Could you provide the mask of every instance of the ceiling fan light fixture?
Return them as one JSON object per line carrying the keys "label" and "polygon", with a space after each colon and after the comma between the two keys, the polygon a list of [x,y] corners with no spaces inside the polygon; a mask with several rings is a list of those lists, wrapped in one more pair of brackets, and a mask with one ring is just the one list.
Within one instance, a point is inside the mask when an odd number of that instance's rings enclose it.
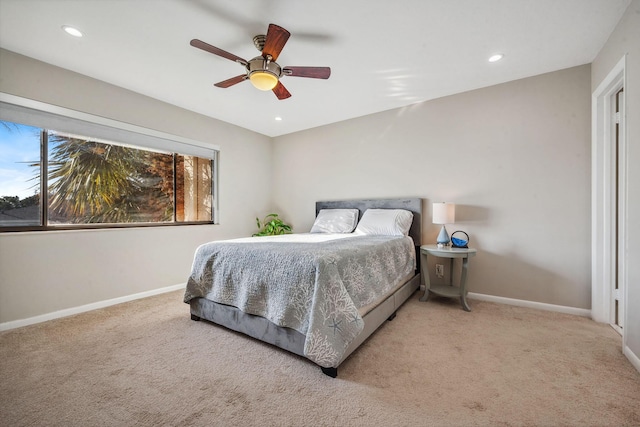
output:
{"label": "ceiling fan light fixture", "polygon": [[278,77],[272,73],[268,71],[254,71],[250,73],[249,78],[254,87],[260,90],[267,91],[271,90],[277,85],[278,81]]}

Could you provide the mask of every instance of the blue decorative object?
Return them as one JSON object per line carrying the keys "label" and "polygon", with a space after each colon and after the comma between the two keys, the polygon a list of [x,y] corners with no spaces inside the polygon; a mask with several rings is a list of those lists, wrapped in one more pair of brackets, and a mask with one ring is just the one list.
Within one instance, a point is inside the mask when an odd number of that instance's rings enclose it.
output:
{"label": "blue decorative object", "polygon": [[[461,248],[468,248],[469,237],[467,233],[463,231],[459,230],[452,233],[451,237],[451,241],[452,247]],[[466,239],[458,238],[457,238],[453,236],[457,233],[463,233],[466,237]]]}

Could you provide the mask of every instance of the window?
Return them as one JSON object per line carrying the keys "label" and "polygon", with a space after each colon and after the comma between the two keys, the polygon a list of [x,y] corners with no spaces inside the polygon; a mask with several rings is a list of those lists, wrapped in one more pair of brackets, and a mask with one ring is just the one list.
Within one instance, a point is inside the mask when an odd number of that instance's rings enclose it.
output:
{"label": "window", "polygon": [[[91,123],[0,102],[0,153],[0,231],[10,231],[131,226],[213,223],[215,211],[214,194],[215,151],[145,134],[95,123],[95,130]],[[8,121],[4,117],[27,119],[20,121]],[[82,130],[82,135],[67,130]],[[96,136],[86,136],[93,129]]]}

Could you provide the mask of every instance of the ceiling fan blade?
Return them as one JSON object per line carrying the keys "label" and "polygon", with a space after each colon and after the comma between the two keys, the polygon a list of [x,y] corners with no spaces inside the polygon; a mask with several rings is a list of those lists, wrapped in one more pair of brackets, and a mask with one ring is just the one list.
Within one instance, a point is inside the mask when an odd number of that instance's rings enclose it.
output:
{"label": "ceiling fan blade", "polygon": [[330,67],[308,67],[286,66],[283,70],[284,74],[290,76],[325,79],[327,79],[331,76],[331,71]]}
{"label": "ceiling fan blade", "polygon": [[190,45],[195,47],[230,60],[241,63],[242,65],[246,65],[247,61],[235,55],[216,47],[197,39],[192,39]]}
{"label": "ceiling fan blade", "polygon": [[214,84],[214,86],[222,88],[227,88],[231,86],[241,82],[247,79],[249,77],[245,74],[242,74],[220,82]]}
{"label": "ceiling fan blade", "polygon": [[277,85],[272,89],[274,93],[275,93],[279,100],[283,100],[288,98],[292,96],[289,92],[280,81],[279,81]]}
{"label": "ceiling fan blade", "polygon": [[279,55],[291,34],[285,29],[279,26],[274,24],[269,24],[268,30],[262,52],[263,57],[266,57],[267,55],[271,55],[272,61],[276,61]]}

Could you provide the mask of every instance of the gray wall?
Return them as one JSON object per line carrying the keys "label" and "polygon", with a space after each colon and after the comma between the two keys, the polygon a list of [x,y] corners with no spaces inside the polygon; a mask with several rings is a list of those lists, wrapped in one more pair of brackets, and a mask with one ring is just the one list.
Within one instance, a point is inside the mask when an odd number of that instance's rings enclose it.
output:
{"label": "gray wall", "polygon": [[312,227],[314,200],[370,197],[419,196],[426,200],[423,222],[423,242],[434,242],[440,227],[431,223],[431,203],[436,201],[456,202],[456,224],[448,226],[449,231],[464,229],[479,252],[470,262],[468,282],[471,292],[586,309],[591,305],[590,258],[590,120],[590,65],[577,67],[481,89],[297,133],[275,138],[273,171],[274,205],[282,210],[298,232]]}
{"label": "gray wall", "polygon": [[0,233],[0,323],[18,320],[97,302],[161,288],[186,282],[195,248],[206,241],[249,235],[255,231],[255,218],[271,211],[270,196],[254,183],[271,181],[271,140],[267,137],[133,93],[123,89],[4,50],[0,50],[0,91],[145,127],[220,146],[219,195],[220,225],[145,228],[108,230],[11,233]]}
{"label": "gray wall", "polygon": [[636,358],[640,358],[640,265],[637,261],[640,256],[640,191],[640,170],[637,166],[640,162],[640,0],[634,0],[629,7],[607,42],[593,62],[592,69],[592,90],[595,90],[619,60],[626,54],[626,83],[625,92],[626,96],[627,132],[627,162],[628,166],[627,201],[627,234],[626,238],[627,246],[626,260],[627,268],[627,317],[625,327],[625,338],[627,347],[634,353]]}

